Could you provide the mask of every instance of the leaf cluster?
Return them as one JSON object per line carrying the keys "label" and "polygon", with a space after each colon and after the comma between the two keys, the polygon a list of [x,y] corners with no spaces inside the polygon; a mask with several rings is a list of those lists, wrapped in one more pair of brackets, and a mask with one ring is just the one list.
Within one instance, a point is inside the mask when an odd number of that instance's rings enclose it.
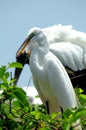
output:
{"label": "leaf cluster", "polygon": [[62,114],[62,118],[58,118],[60,114],[61,113],[54,113],[50,115],[48,114],[46,108],[45,109],[44,105],[31,105],[29,102],[25,92],[24,92],[22,88],[20,88],[15,85],[14,86],[15,79],[10,79],[10,74],[8,71],[9,68],[13,68],[15,67],[22,68],[22,65],[18,63],[10,63],[12,64],[8,64],[8,66],[1,66],[0,69],[0,130],[70,130],[72,126],[72,125],[77,119],[81,119],[81,125],[85,127],[86,127],[86,95],[83,95],[81,89],[77,89],[76,92],[79,99],[79,108],[76,108],[72,110],[67,110]]}

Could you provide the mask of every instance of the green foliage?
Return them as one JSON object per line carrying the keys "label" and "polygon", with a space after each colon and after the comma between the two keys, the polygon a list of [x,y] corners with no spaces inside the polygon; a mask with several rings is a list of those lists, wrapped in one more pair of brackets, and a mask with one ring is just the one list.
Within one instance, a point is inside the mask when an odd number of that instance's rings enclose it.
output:
{"label": "green foliage", "polygon": [[60,114],[61,113],[54,113],[50,115],[47,113],[46,108],[42,105],[32,105],[28,102],[27,97],[25,93],[22,89],[18,87],[13,84],[15,80],[14,79],[10,79],[10,74],[8,71],[9,68],[19,67],[20,68],[23,66],[19,63],[12,63],[7,66],[8,67],[4,66],[0,67],[0,130],[70,130],[70,129],[72,125],[76,120],[80,118],[81,120],[81,125],[82,123],[83,127],[86,127],[86,95],[83,95],[81,89],[77,89],[76,92],[79,99],[79,108],[75,108],[74,110],[67,110],[63,113],[62,118],[58,118]]}
{"label": "green foliage", "polygon": [[13,62],[9,64],[8,67],[9,68],[23,68],[23,65],[22,64],[18,62],[16,63],[17,62]]}

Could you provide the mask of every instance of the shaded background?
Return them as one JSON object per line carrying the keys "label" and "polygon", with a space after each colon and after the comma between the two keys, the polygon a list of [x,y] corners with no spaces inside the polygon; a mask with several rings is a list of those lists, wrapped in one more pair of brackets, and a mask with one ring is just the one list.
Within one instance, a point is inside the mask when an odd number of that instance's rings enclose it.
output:
{"label": "shaded background", "polygon": [[[69,25],[70,24],[77,30],[79,31],[86,32],[86,0],[0,0],[0,66],[5,65],[6,65],[11,62],[15,62],[15,58],[16,52],[26,37],[27,34],[29,29],[35,26],[41,28],[51,26],[55,24]],[[31,73],[28,66],[26,65],[19,80],[18,85],[22,87],[27,85],[30,79],[31,75]],[[32,80],[31,79],[30,86],[33,86]],[[8,70],[13,72],[15,71],[13,70]]]}

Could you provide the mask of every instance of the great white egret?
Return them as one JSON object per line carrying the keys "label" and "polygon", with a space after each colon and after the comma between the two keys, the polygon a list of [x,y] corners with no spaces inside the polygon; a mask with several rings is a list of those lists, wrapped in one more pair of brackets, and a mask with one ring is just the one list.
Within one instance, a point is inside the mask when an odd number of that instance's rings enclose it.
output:
{"label": "great white egret", "polygon": [[[62,63],[63,65],[66,69],[68,73],[74,88],[78,86],[79,87],[81,87],[84,91],[85,94],[86,92],[86,60],[86,33],[80,32],[74,29],[73,28],[71,25],[61,26],[63,25],[55,25],[50,27],[44,28],[42,30],[45,35],[46,35],[48,40],[49,46],[50,51],[54,53],[59,59]],[[23,65],[27,63],[28,65],[29,63],[29,61],[27,53],[26,54],[27,46],[24,53],[18,57],[16,57],[17,61],[23,64]],[[15,73],[16,83],[18,79],[21,71],[23,69],[16,69]]]}
{"label": "great white egret", "polygon": [[[49,47],[47,38],[43,32],[38,28],[34,28],[36,29],[31,29],[28,36],[21,47],[18,51],[17,53],[17,57],[18,57],[23,54],[26,47],[27,47],[27,52],[28,56],[30,56],[29,62],[31,71],[33,76],[33,80],[36,88],[38,92],[41,99],[45,105],[45,107],[48,102],[48,104],[50,113],[59,111],[63,110],[64,111],[68,108],[73,108],[77,107],[77,101],[75,93],[68,75],[64,67],[58,58],[50,51],[49,52]],[[80,130],[82,129],[80,128],[82,127],[78,126]],[[78,129],[77,127],[74,129]]]}

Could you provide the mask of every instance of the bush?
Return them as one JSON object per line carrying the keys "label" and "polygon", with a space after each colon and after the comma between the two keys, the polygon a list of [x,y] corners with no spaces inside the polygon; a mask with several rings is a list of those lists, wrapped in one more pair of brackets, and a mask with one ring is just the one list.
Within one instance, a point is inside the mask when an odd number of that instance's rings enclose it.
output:
{"label": "bush", "polygon": [[21,68],[22,66],[21,64],[17,63],[12,63],[7,66],[2,66],[0,69],[0,130],[70,130],[71,127],[73,122],[74,122],[78,119],[81,118],[81,123],[85,128],[86,126],[86,95],[83,95],[81,89],[76,89],[76,93],[79,99],[79,108],[77,108],[74,110],[67,110],[63,113],[62,118],[56,118],[58,117],[60,113],[54,113],[50,115],[47,112],[46,108],[42,105],[30,105],[30,103],[28,101],[26,94],[23,90],[24,89],[20,88],[13,84],[15,80],[16,79],[10,79],[10,74],[8,71],[9,68],[17,67]]}

